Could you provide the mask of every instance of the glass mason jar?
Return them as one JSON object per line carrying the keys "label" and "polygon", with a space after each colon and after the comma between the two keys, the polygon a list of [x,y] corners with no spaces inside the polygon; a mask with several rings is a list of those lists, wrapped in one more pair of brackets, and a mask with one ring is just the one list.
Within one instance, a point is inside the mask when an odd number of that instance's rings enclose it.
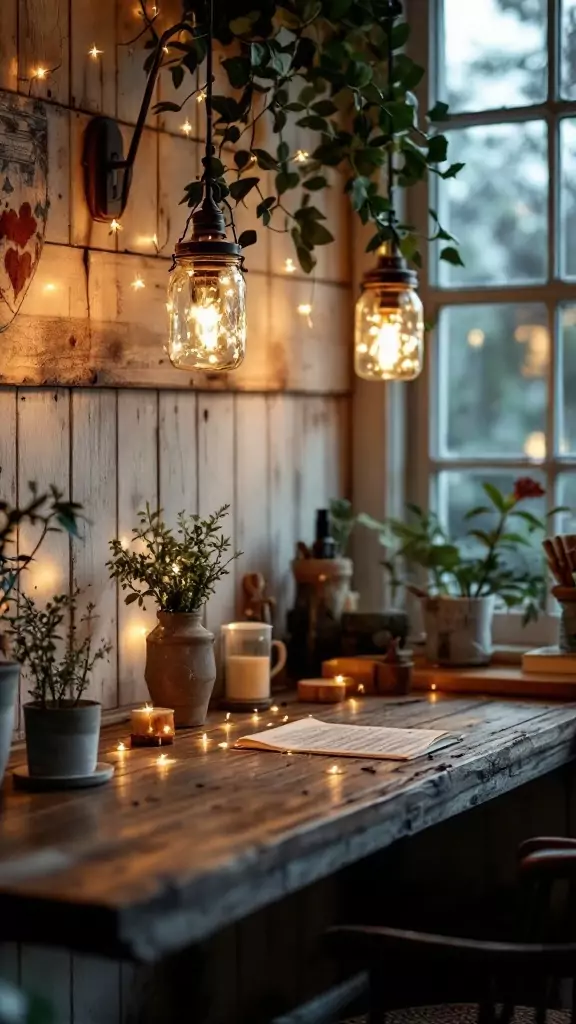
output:
{"label": "glass mason jar", "polygon": [[421,373],[423,362],[423,340],[424,328],[422,303],[417,293],[411,288],[392,290],[388,287],[380,288],[376,286],[365,288],[356,305],[355,324],[355,372],[359,377],[369,380],[413,380]]}
{"label": "glass mason jar", "polygon": [[[270,680],[279,673],[286,663],[287,652],[283,642],[272,638],[272,626],[261,622],[239,622],[223,625],[221,630],[226,702],[228,706],[233,707],[237,705],[257,709],[264,708],[270,705]],[[272,668],[271,655],[274,647],[278,653],[277,663]]]}
{"label": "glass mason jar", "polygon": [[169,275],[167,308],[170,322],[168,352],[172,365],[183,370],[224,371],[236,369],[244,359],[246,344],[246,288],[242,269],[242,256],[225,254],[204,255],[176,253],[174,266]]}

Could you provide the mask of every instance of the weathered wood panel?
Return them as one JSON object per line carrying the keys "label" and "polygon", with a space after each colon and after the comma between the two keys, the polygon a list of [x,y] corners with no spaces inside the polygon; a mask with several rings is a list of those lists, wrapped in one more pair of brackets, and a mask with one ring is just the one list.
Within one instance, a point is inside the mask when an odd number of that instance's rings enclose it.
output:
{"label": "weathered wood panel", "polygon": [[[116,0],[100,0],[96,3],[88,3],[84,0],[71,0],[71,95],[70,100],[71,106],[111,116],[115,116],[116,98],[116,29],[115,22]],[[102,52],[93,57],[89,52],[94,47]]]}
{"label": "weathered wood panel", "polygon": [[[21,92],[42,98],[48,97],[66,105],[69,100],[69,7],[68,0],[18,0],[19,88]],[[42,79],[34,76],[39,67],[48,72]]]}
{"label": "weathered wood panel", "polygon": [[240,396],[236,398],[235,446],[236,493],[234,502],[236,527],[236,547],[244,553],[237,564],[237,607],[241,610],[243,597],[240,586],[243,573],[260,572],[269,580],[271,565],[271,552],[270,533],[271,529],[269,479],[269,442],[266,400],[264,396]]}
{"label": "weathered wood panel", "polygon": [[[234,499],[234,440],[235,422],[234,397],[227,395],[203,396],[199,397],[198,436],[198,465],[199,511],[201,515],[210,514],[226,504],[231,506],[223,525],[225,535],[232,539],[232,551],[235,546],[236,509]],[[230,566],[230,573],[221,580],[214,595],[208,603],[206,614],[206,626],[217,634],[221,624],[235,619],[235,575],[237,563]]]}
{"label": "weathered wood panel", "polygon": [[72,542],[72,578],[74,587],[80,588],[79,612],[84,612],[88,603],[95,604],[94,614],[96,618],[93,633],[96,643],[102,638],[112,646],[108,661],[98,663],[93,674],[88,694],[93,699],[100,700],[106,708],[118,706],[117,651],[117,590],[115,582],[111,581],[105,564],[110,555],[109,541],[117,535],[117,503],[115,466],[117,454],[117,394],[105,390],[93,394],[82,390],[72,392],[71,423],[72,432],[71,497],[86,508],[87,522],[81,526],[81,538]]}
{"label": "weathered wood panel", "polygon": [[196,513],[198,508],[198,443],[197,420],[198,408],[196,395],[192,393],[181,393],[161,392],[159,403],[159,442],[160,504],[163,509],[167,523],[174,525],[179,512],[184,511],[190,514]]}
{"label": "weathered wood panel", "polygon": [[[157,507],[158,499],[157,435],[158,427],[157,395],[152,392],[125,392],[119,395],[118,408],[118,535],[122,542],[131,545],[132,528],[138,525],[137,514],[149,502],[153,508]],[[118,662],[119,684],[122,703],[138,703],[147,699],[148,694],[144,678],[145,655],[146,649],[145,636],[156,623],[155,610],[149,602],[145,610],[134,604],[126,607],[120,590],[118,612]]]}
{"label": "weathered wood panel", "polygon": [[3,0],[0,10],[0,87],[14,91],[17,89],[18,69],[18,0]]}

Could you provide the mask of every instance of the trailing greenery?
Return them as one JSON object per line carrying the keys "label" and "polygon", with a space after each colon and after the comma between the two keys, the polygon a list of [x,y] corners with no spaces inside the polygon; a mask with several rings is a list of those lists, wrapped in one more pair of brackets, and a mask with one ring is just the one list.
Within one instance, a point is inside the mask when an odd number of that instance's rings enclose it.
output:
{"label": "trailing greenery", "polygon": [[[526,499],[541,497],[545,493],[540,484],[526,477],[515,481],[513,493],[506,496],[490,482],[482,485],[488,502],[467,511],[465,519],[473,525],[458,542],[451,538],[435,513],[422,510],[418,505],[408,505],[408,521],[391,518],[382,523],[363,513],[358,518],[359,522],[379,532],[382,544],[389,549],[384,565],[390,574],[393,587],[403,584],[423,597],[427,594],[476,598],[496,594],[508,608],[522,606],[525,622],[537,618],[545,596],[546,580],[542,560],[536,570],[520,556],[523,550],[532,549],[531,535],[545,532],[546,523],[521,505]],[[424,570],[428,580],[427,591],[420,590],[422,574],[414,576],[414,570]],[[526,532],[518,532],[516,525],[526,527]],[[554,509],[549,516],[562,510]],[[402,574],[406,565],[407,575]]]}
{"label": "trailing greenery", "polygon": [[133,550],[126,549],[118,539],[109,542],[113,557],[107,564],[111,576],[119,581],[123,591],[127,591],[125,604],[138,603],[141,607],[145,606],[145,598],[152,598],[162,612],[187,613],[198,611],[215,591],[215,584],[229,572],[228,565],[243,553],[238,551],[228,557],[232,542],[222,534],[221,522],[228,513],[229,505],[224,506],[205,519],[182,512],[178,514],[176,533],[163,522],[162,510],[153,511],[147,503],[145,511],[139,513],[139,526],[132,530]]}
{"label": "trailing greenery", "polygon": [[[423,117],[414,92],[426,71],[403,52],[411,34],[408,24],[399,17],[402,5],[396,1],[394,21],[390,39],[388,29],[389,0],[261,0],[217,0],[215,6],[215,36],[225,50],[221,65],[231,89],[214,96],[218,150],[211,163],[211,173],[217,180],[217,199],[227,205],[242,203],[254,189],[258,194],[257,215],[263,225],[279,232],[290,232],[301,267],[308,274],[316,264],[315,248],[335,241],[313,196],[330,187],[330,172],[337,168],[352,207],[364,224],[372,224],[374,231],[367,245],[367,252],[394,238],[407,259],[420,266],[422,241],[413,227],[401,217],[390,198],[384,166],[393,161],[392,182],[406,190],[432,174],[445,179],[456,176],[464,164],[448,162],[448,139],[437,127],[448,120],[448,105],[439,101]],[[205,0],[183,0],[181,19],[162,59],[175,87],[186,94],[181,103],[164,101],[156,105],[155,112],[179,111],[190,98],[200,93],[207,45],[207,5]],[[440,224],[435,210],[429,210],[434,225],[433,238],[441,242],[440,258],[454,264],[462,264],[456,241]],[[293,124],[305,130],[311,142],[308,156],[299,163],[286,138]],[[154,52],[161,44],[157,19],[140,0],[148,47]],[[193,210],[202,199],[202,181],[188,183],[183,201]],[[276,144],[272,151],[261,147],[259,122],[266,123]],[[245,231],[239,239],[241,245],[254,244],[257,232]],[[392,52],[392,84],[388,84],[389,47]],[[146,63],[149,68],[155,59],[152,51]]]}
{"label": "trailing greenery", "polygon": [[[53,485],[45,493],[39,493],[35,482],[29,482],[30,498],[26,504],[13,506],[7,500],[0,500],[0,589],[3,600],[0,609],[0,615],[7,611],[10,598],[22,572],[34,559],[48,533],[63,530],[74,536],[78,536],[78,521],[82,508],[80,504],[63,500],[63,494]],[[38,537],[30,554],[18,554],[16,550],[17,530],[25,523],[39,527]]]}
{"label": "trailing greenery", "polygon": [[329,512],[330,522],[330,533],[336,544],[336,550],[338,555],[344,557],[346,554],[351,535],[357,521],[357,516],[353,513],[351,502],[347,499],[336,498],[330,500]]}
{"label": "trailing greenery", "polygon": [[33,685],[29,692],[31,699],[44,707],[77,704],[90,683],[90,678],[97,662],[106,658],[112,648],[110,643],[103,641],[95,649],[92,632],[95,605],[89,603],[84,614],[78,618],[77,600],[80,594],[77,590],[73,595],[63,594],[55,596],[42,608],[29,597],[20,594],[18,611],[11,621],[14,638],[14,651],[16,660],[27,667]]}

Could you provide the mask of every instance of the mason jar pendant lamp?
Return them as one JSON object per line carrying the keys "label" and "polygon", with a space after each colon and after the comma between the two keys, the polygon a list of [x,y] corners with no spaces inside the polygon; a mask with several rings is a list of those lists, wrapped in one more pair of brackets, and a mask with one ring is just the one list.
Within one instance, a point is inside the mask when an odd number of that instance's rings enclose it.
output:
{"label": "mason jar pendant lamp", "polygon": [[[399,250],[394,224],[393,203],[393,152],[388,150],[388,197],[390,201],[389,226],[389,239],[379,249],[377,266],[364,275],[361,295],[356,305],[355,318],[355,372],[361,378],[372,381],[395,380],[410,381],[419,376],[423,363],[424,325],[422,304],[417,292],[417,275],[407,265]],[[396,0],[390,0],[388,22],[388,92],[393,99],[393,63],[392,34],[394,19],[401,9]]]}
{"label": "mason jar pendant lamp", "polygon": [[[208,0],[207,81],[205,90],[206,132],[202,196],[188,217],[183,234],[176,245],[169,276],[167,309],[169,317],[168,355],[173,366],[183,370],[229,371],[238,367],[244,358],[246,343],[246,294],[241,248],[236,241],[233,219],[230,213],[234,242],[227,240],[225,220],[219,206],[220,189],[211,167],[215,151],[213,144],[213,0]],[[127,155],[124,157],[122,133],[116,121],[106,117],[95,117],[89,124],[85,135],[83,159],[86,197],[91,214],[95,220],[107,222],[115,230],[128,200],[135,160],[165,48],[169,40],[181,31],[190,31],[187,24],[179,23],[164,33],[158,40],[137,122]],[[191,239],[185,239],[191,225]]]}
{"label": "mason jar pendant lamp", "polygon": [[[173,263],[169,276],[168,294],[169,334],[168,353],[172,365],[183,370],[229,371],[238,367],[244,358],[246,343],[246,289],[242,270],[243,260],[239,244],[227,240],[225,220],[217,204],[218,185],[212,176],[211,165],[215,151],[212,140],[212,116],[213,59],[212,50],[213,20],[213,0],[210,0],[206,100],[206,148],[203,162],[204,197],[188,219],[183,236],[176,245]],[[191,240],[185,240],[189,222],[192,226]]]}

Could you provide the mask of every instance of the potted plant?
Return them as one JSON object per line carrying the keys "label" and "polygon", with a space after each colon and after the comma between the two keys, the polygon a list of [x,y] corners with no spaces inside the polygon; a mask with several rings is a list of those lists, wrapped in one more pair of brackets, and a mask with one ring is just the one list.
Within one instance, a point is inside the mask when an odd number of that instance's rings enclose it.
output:
{"label": "potted plant", "polygon": [[[20,576],[37,554],[48,532],[61,529],[77,536],[77,521],[81,506],[77,503],[65,501],[61,493],[53,486],[44,493],[39,493],[35,483],[29,483],[30,499],[26,504],[14,506],[4,500],[0,500],[0,779],[1,783],[11,746],[14,723],[14,709],[18,693],[19,677],[19,665],[11,657],[7,614],[12,606],[14,593],[18,586]],[[18,554],[16,546],[18,527],[24,523],[39,527],[38,538],[30,554]]]}
{"label": "potted plant", "polygon": [[113,558],[107,563],[112,577],[118,580],[126,592],[125,604],[137,603],[144,608],[146,599],[151,598],[158,607],[158,626],[147,636],[146,681],[152,701],[156,704],[174,709],[176,727],[196,726],[204,723],[216,676],[213,635],[201,623],[203,608],[221,578],[229,572],[229,564],[243,552],[230,553],[231,541],[222,534],[221,524],[229,509],[227,504],[205,519],[182,512],[178,515],[176,532],[166,525],[162,517],[162,510],[153,511],[147,503],[145,511],[139,513],[140,525],[133,530],[134,550],[127,550],[117,538],[110,543]]}
{"label": "potted plant", "polygon": [[41,608],[32,598],[21,595],[17,614],[12,619],[15,655],[19,663],[26,666],[32,683],[30,693],[31,701],[23,705],[29,776],[34,777],[66,779],[91,776],[96,769],[102,705],[96,701],[83,699],[96,663],[108,656],[112,645],[103,641],[96,648],[93,639],[94,605],[88,604],[85,613],[79,617],[77,608],[78,590],[73,595],[63,594],[55,596]]}
{"label": "potted plant", "polygon": [[[532,548],[530,534],[545,530],[545,522],[524,507],[525,500],[542,497],[545,493],[539,482],[523,477],[515,482],[513,492],[507,496],[491,483],[482,484],[487,503],[468,510],[464,519],[472,525],[463,538],[456,541],[450,537],[435,513],[410,505],[407,521],[391,518],[381,523],[364,514],[359,517],[360,522],[379,531],[381,541],[390,550],[384,563],[391,576],[394,588],[403,583],[422,600],[426,638],[426,653],[429,660],[444,665],[483,665],[489,662],[492,650],[492,621],[496,599],[509,608],[522,607],[525,623],[537,617],[544,597],[546,582],[543,564],[536,568],[522,554]],[[401,575],[404,565],[408,575]]]}

